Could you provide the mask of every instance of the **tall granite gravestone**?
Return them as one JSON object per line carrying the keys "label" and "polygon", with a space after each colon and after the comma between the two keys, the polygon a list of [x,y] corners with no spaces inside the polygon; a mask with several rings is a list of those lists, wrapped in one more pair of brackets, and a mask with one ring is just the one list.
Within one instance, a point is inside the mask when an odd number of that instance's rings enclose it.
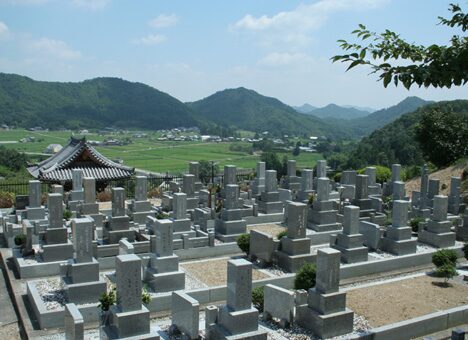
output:
{"label": "tall granite gravestone", "polygon": [[386,196],[392,196],[393,192],[393,183],[401,180],[401,165],[399,164],[392,164],[391,171],[391,178],[389,183],[388,180],[385,184],[384,182],[383,190],[383,194]]}
{"label": "tall granite gravestone", "polygon": [[277,184],[277,172],[274,170],[267,170],[265,173],[265,191],[261,193],[261,197],[258,203],[258,207],[259,211],[265,214],[274,214],[283,213],[283,205],[279,198],[279,194]]}
{"label": "tall granite gravestone", "polygon": [[264,190],[265,188],[265,179],[266,163],[264,162],[257,162],[256,167],[256,177],[251,184],[253,196],[254,195],[259,197]]}
{"label": "tall granite gravestone", "polygon": [[356,195],[356,180],[357,172],[354,170],[346,170],[348,171],[343,171],[342,174],[340,182],[341,186],[341,195],[340,199],[345,200],[353,201],[355,199]]}
{"label": "tall granite gravestone", "polygon": [[317,182],[319,178],[323,178],[327,177],[326,172],[327,165],[326,160],[318,160],[316,166],[316,177],[314,180],[314,189],[317,190]]}
{"label": "tall granite gravestone", "polygon": [[171,307],[172,316],[171,317],[172,323],[177,329],[181,333],[191,340],[199,339],[199,302],[190,296],[183,292],[172,292],[172,309]]}
{"label": "tall granite gravestone", "polygon": [[308,207],[306,204],[295,202],[290,202],[287,206],[287,235],[281,238],[280,243],[281,243],[280,250],[277,251],[278,265],[287,272],[296,272],[303,264],[307,262],[311,263],[313,257],[310,250],[311,243],[311,239],[306,236],[307,224],[307,213]]}
{"label": "tall granite gravestone", "polygon": [[427,165],[428,164],[424,164],[421,171],[421,180],[419,196],[419,204],[417,212],[417,215],[424,218],[429,218],[431,211],[428,204],[428,189],[429,175],[429,171]]}
{"label": "tall granite gravestone", "polygon": [[84,340],[84,320],[82,314],[74,303],[67,303],[65,306],[65,315],[64,319],[65,327],[65,340]]}
{"label": "tall granite gravestone", "polygon": [[381,195],[382,191],[381,187],[379,183],[377,183],[376,179],[377,171],[375,167],[366,167],[365,171],[365,175],[369,176],[368,177],[368,192],[369,196],[372,196]]}
{"label": "tall granite gravestone", "polygon": [[41,182],[37,180],[29,180],[29,204],[26,208],[26,215],[28,220],[32,221],[41,220],[45,220],[45,208],[41,205],[42,195],[41,186]]}
{"label": "tall granite gravestone", "polygon": [[42,246],[42,257],[45,262],[67,260],[73,257],[73,244],[69,242],[67,229],[63,224],[63,196],[60,194],[48,194],[48,210],[49,224],[45,232],[44,239],[44,243]]}
{"label": "tall granite gravestone", "polygon": [[139,225],[142,225],[146,223],[146,216],[155,216],[155,213],[152,209],[151,204],[147,198],[148,190],[148,181],[146,176],[135,176],[135,199],[131,201],[130,208],[131,214],[133,222]]}
{"label": "tall granite gravestone", "polygon": [[303,169],[301,172],[301,186],[300,190],[298,194],[298,200],[304,202],[304,203],[308,203],[310,196],[314,194],[313,185],[313,170],[311,169]]}
{"label": "tall granite gravestone", "polygon": [[118,187],[112,189],[112,215],[107,223],[106,227],[104,230],[104,239],[110,244],[117,244],[121,238],[127,238],[128,241],[133,242],[135,239],[135,231],[130,228],[130,217],[126,214],[125,201],[125,189]]}
{"label": "tall granite gravestone", "polygon": [[225,197],[223,206],[219,218],[215,220],[215,229],[217,238],[225,242],[233,242],[242,234],[246,232],[246,227],[247,223],[243,218],[242,209],[239,209],[239,188],[237,184],[229,184],[225,186]]}
{"label": "tall granite gravestone", "polygon": [[173,193],[173,213],[172,217],[174,237],[177,238],[182,238],[183,234],[187,234],[191,237],[194,237],[196,233],[191,227],[191,220],[187,216],[187,195],[184,193]]}
{"label": "tall granite gravestone", "polygon": [[96,303],[104,292],[106,292],[106,283],[99,275],[99,263],[93,256],[93,222],[91,218],[86,217],[84,218],[76,218],[72,220],[72,225],[73,241],[75,252],[75,257],[66,264],[62,265],[61,270],[62,279],[65,284],[65,290],[69,302],[81,304],[82,303]]}
{"label": "tall granite gravestone", "polygon": [[142,303],[141,297],[142,293],[141,266],[141,259],[133,253],[128,255],[120,255],[116,257],[116,278],[117,304],[110,307],[110,325],[105,328],[105,332],[108,338],[113,339],[123,338],[140,339],[159,339],[159,335],[155,332],[151,332],[150,325],[150,312]]}
{"label": "tall granite gravestone", "polygon": [[344,207],[343,222],[343,234],[336,234],[336,241],[331,244],[331,247],[341,251],[341,261],[345,263],[353,263],[367,261],[368,259],[368,248],[363,246],[364,239],[362,234],[359,233],[359,207],[351,205]]}
{"label": "tall granite gravestone", "polygon": [[394,183],[393,181],[392,195],[392,199],[393,201],[402,200],[407,200],[405,187],[405,183],[402,181],[395,181]]}
{"label": "tall granite gravestone", "polygon": [[54,193],[58,193],[63,195],[64,193],[64,189],[62,185],[55,184],[51,186],[51,192]]}
{"label": "tall granite gravestone", "polygon": [[340,181],[342,185],[356,185],[356,181],[357,171],[353,170],[346,170],[342,172],[341,181]]}
{"label": "tall granite gravestone", "polygon": [[431,208],[433,205],[433,200],[434,196],[439,195],[440,184],[440,180],[438,179],[429,179],[428,188],[428,204]]}
{"label": "tall granite gravestone", "polygon": [[258,310],[252,306],[252,264],[244,259],[228,260],[227,277],[227,304],[219,307],[208,307],[206,313],[206,322],[209,328],[206,329],[207,339],[211,340],[216,339],[244,339],[267,340],[267,332],[259,329],[258,322]]}
{"label": "tall granite gravestone", "polygon": [[152,225],[155,235],[151,236],[151,254],[149,264],[145,272],[145,280],[149,285],[153,291],[159,293],[185,289],[185,273],[179,270],[179,257],[173,253],[173,222],[168,219],[158,220],[152,217],[148,217],[148,220]]}
{"label": "tall granite gravestone", "polygon": [[330,198],[330,184],[328,178],[317,178],[317,194],[316,199],[313,203],[313,205],[308,214],[308,228],[312,229],[318,232],[323,232],[339,230],[341,229],[341,225],[337,221],[337,210],[334,209],[334,202]]}
{"label": "tall granite gravestone", "polygon": [[430,217],[430,219],[424,229],[420,231],[418,237],[419,241],[440,248],[450,247],[455,245],[455,233],[451,232],[452,223],[447,219],[448,205],[448,196],[438,195],[433,198],[433,213]]}
{"label": "tall granite gravestone", "polygon": [[203,185],[200,178],[200,163],[198,162],[189,162],[189,174],[190,174],[194,175],[195,179],[195,185],[194,183],[195,188],[195,192],[199,192],[203,187]]}
{"label": "tall granite gravestone", "polygon": [[187,198],[187,208],[188,210],[192,210],[198,207],[198,197],[195,196],[195,176],[191,174],[185,174],[184,176],[183,174],[182,192],[186,194]]}
{"label": "tall granite gravestone", "polygon": [[235,165],[225,165],[224,168],[223,187],[225,188],[229,185],[235,185],[237,184],[237,180],[236,176],[237,172],[236,167]]}
{"label": "tall granite gravestone", "polygon": [[70,211],[79,212],[79,206],[84,200],[83,180],[84,174],[82,169],[72,169],[72,189],[69,196],[68,201],[68,207]]}
{"label": "tall granite gravestone", "polygon": [[408,225],[408,216],[409,202],[404,200],[393,201],[392,210],[392,224],[388,226],[382,241],[382,248],[386,251],[396,255],[402,255],[411,254],[416,252],[416,247],[417,239],[412,237],[412,229]]}
{"label": "tall granite gravestone", "polygon": [[339,291],[340,269],[340,261],[341,255],[340,251],[330,248],[323,248],[318,250],[317,255],[317,259],[316,284],[314,288],[309,289],[307,303],[296,307],[296,322],[303,327],[310,330],[315,334],[322,338],[328,338],[345,334],[352,332],[353,328],[353,320],[354,314],[350,309],[346,308],[346,293]]}
{"label": "tall granite gravestone", "polygon": [[291,190],[293,193],[299,191],[301,187],[301,183],[300,179],[296,174],[296,161],[294,160],[288,160],[287,165],[287,173],[284,179],[282,188]]}
{"label": "tall granite gravestone", "polygon": [[96,183],[94,178],[90,177],[83,177],[84,195],[84,202],[79,205],[79,217],[89,216],[93,221],[97,237],[102,239],[103,233],[103,227],[104,215],[99,212],[99,203],[96,202]]}
{"label": "tall granite gravestone", "polygon": [[294,292],[271,284],[264,285],[264,307],[263,316],[265,320],[270,320],[274,318],[279,320],[279,324],[281,328],[286,328],[290,326],[294,320],[295,302],[295,296]]}
{"label": "tall granite gravestone", "polygon": [[450,214],[457,215],[459,214],[462,201],[460,194],[461,181],[461,177],[451,177],[450,192],[449,191],[448,204],[448,211]]}
{"label": "tall granite gravestone", "polygon": [[355,198],[352,203],[360,208],[360,217],[366,217],[371,216],[369,215],[376,212],[372,207],[372,202],[368,194],[368,175],[356,175],[356,187]]}

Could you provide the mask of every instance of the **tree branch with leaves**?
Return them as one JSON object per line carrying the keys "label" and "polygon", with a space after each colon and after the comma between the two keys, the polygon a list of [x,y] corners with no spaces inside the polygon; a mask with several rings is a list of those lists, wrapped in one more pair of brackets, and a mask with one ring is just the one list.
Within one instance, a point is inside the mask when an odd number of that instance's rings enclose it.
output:
{"label": "tree branch with leaves", "polygon": [[[351,32],[363,42],[370,42],[366,45],[358,43],[350,43],[345,40],[338,40],[342,49],[350,53],[342,55],[336,55],[330,59],[335,62],[349,63],[347,71],[359,65],[367,65],[372,69],[372,73],[379,74],[379,79],[386,88],[393,81],[396,87],[400,81],[407,90],[414,84],[426,87],[432,86],[449,89],[452,85],[459,86],[465,85],[468,81],[468,36],[453,35],[448,46],[442,46],[434,44],[429,46],[417,45],[406,41],[394,32],[387,30],[381,34],[368,30],[365,25],[360,24],[358,29]],[[453,28],[459,28],[464,34],[468,27],[468,14],[463,12],[460,6],[451,3],[449,10],[452,14],[452,18],[448,19],[439,16],[439,24]],[[389,60],[402,60],[404,65],[389,64]]]}

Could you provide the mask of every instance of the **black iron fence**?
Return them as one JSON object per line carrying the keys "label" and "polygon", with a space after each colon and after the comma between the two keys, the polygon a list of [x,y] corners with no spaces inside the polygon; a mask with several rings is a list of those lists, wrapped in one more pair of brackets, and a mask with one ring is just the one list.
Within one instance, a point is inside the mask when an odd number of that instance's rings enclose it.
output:
{"label": "black iron fence", "polygon": [[[170,183],[174,182],[181,186],[183,181],[183,175],[172,175],[168,174],[164,175],[154,175],[152,174],[147,176],[148,180],[148,190],[150,191],[156,189],[160,191],[168,191],[170,188]],[[29,191],[29,182],[26,180],[17,180],[13,181],[9,180],[0,180],[0,192],[5,192],[12,193],[16,195],[27,195]],[[135,191],[135,179],[133,178],[106,181],[105,183],[98,183],[98,191],[106,188],[121,187],[125,189],[128,198],[133,198]],[[239,184],[246,183],[254,178],[254,172],[251,170],[238,170],[237,175],[237,180]],[[224,178],[223,174],[215,174],[214,176],[200,177],[200,181],[204,184],[213,183],[222,185]],[[42,183],[42,192],[44,193],[51,192],[53,183]]]}

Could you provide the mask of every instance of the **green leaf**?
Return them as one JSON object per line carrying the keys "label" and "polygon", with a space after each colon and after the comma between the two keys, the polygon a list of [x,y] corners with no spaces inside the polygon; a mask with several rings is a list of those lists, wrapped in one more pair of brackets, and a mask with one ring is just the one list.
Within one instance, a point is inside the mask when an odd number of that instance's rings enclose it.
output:
{"label": "green leaf", "polygon": [[361,50],[359,57],[360,59],[364,59],[366,55],[366,48],[365,48]]}
{"label": "green leaf", "polygon": [[385,88],[387,87],[390,82],[392,78],[392,74],[389,72],[387,73],[386,73],[383,79],[383,84]]}
{"label": "green leaf", "polygon": [[359,64],[363,63],[362,62],[361,60],[357,60],[353,61],[347,69],[346,71],[347,71],[356,66]]}

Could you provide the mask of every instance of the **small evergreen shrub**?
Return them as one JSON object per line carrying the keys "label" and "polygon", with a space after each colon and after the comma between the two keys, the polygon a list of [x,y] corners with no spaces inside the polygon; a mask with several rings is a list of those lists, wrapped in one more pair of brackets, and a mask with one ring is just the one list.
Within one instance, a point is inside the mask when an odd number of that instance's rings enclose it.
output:
{"label": "small evergreen shrub", "polygon": [[72,212],[70,210],[66,209],[63,213],[63,217],[65,220],[69,220],[72,216]]}
{"label": "small evergreen shrub", "polygon": [[241,234],[237,239],[237,244],[240,249],[248,255],[249,254],[250,244],[250,234]]}
{"label": "small evergreen shrub", "polygon": [[441,249],[437,251],[432,255],[432,262],[437,268],[441,267],[445,265],[451,265],[455,267],[456,266],[457,258],[457,254],[455,250],[447,249]]}
{"label": "small evergreen shrub", "polygon": [[264,303],[264,286],[260,286],[252,289],[252,302],[255,308],[257,308],[259,312],[262,312],[263,311]]}
{"label": "small evergreen shrub", "polygon": [[449,279],[451,279],[458,274],[455,267],[453,265],[449,264],[444,264],[436,269],[436,275],[444,278],[444,283],[447,284]]}
{"label": "small evergreen shrub", "polygon": [[280,232],[279,232],[276,237],[277,237],[277,238],[279,241],[282,237],[287,236],[287,230],[285,230]]}
{"label": "small evergreen shrub", "polygon": [[24,234],[19,234],[14,237],[14,241],[15,245],[19,246],[23,246],[26,242],[26,235]]}
{"label": "small evergreen shrub", "polygon": [[421,217],[417,217],[412,219],[411,219],[409,224],[410,224],[411,227],[413,232],[418,232],[419,223],[425,221],[425,219]]}
{"label": "small evergreen shrub", "polygon": [[101,311],[105,312],[109,311],[110,307],[116,303],[116,290],[115,286],[112,286],[109,291],[102,294],[99,300],[99,306],[98,306],[101,310]]}
{"label": "small evergreen shrub", "polygon": [[299,270],[296,274],[296,276],[294,282],[294,287],[296,290],[301,289],[307,290],[315,286],[316,280],[316,266],[310,263],[305,263]]}

